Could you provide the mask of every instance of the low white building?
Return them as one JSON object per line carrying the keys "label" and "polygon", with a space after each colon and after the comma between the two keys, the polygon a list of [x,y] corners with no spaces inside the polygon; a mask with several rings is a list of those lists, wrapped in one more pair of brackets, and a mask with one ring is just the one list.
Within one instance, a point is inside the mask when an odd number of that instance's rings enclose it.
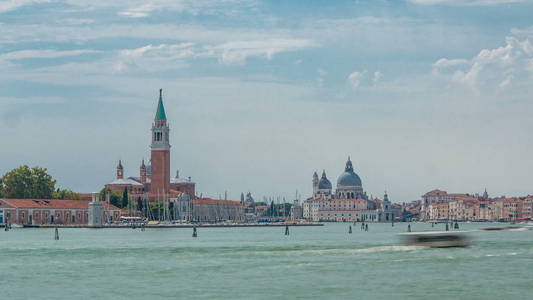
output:
{"label": "low white building", "polygon": [[316,222],[320,220],[319,209],[320,211],[320,203],[325,200],[322,200],[318,198],[312,198],[305,201],[304,200],[303,207],[303,218],[311,221]]}

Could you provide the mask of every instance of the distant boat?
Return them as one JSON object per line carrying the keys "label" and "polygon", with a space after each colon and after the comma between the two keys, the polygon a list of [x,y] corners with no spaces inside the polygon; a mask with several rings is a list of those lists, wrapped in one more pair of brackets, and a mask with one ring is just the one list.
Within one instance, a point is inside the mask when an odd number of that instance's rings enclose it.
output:
{"label": "distant boat", "polygon": [[412,232],[408,233],[400,234],[404,240],[407,245],[416,246],[420,246],[434,248],[464,247],[470,246],[470,239],[465,235],[466,231],[431,231],[429,232]]}

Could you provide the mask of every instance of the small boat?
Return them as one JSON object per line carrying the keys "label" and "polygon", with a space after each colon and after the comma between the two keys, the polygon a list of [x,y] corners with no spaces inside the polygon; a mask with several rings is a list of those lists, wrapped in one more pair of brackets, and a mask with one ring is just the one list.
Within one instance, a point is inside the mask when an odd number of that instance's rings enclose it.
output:
{"label": "small boat", "polygon": [[503,227],[494,227],[482,228],[482,230],[489,231],[494,231],[509,230],[513,230],[525,228],[522,226],[505,226]]}
{"label": "small boat", "polygon": [[416,246],[435,248],[462,247],[466,247],[470,245],[470,239],[466,236],[465,231],[430,231],[428,232],[412,232],[408,233],[400,234],[407,245]]}

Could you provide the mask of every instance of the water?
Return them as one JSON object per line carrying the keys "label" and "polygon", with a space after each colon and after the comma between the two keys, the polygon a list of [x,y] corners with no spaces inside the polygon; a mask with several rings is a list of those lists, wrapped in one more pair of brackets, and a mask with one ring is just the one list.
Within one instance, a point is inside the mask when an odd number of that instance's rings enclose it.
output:
{"label": "water", "polygon": [[[290,227],[290,236],[285,236],[283,227],[259,228],[198,228],[198,238],[192,238],[192,229],[148,229],[144,231],[128,229],[59,229],[60,241],[54,241],[54,229],[14,229],[8,232],[0,231],[0,299],[277,299],[492,299],[533,299],[533,231],[475,231],[470,234],[475,243],[469,248],[445,249],[427,249],[401,245],[395,234],[406,231],[408,224],[369,224],[369,232],[361,231],[359,226],[353,226],[353,234],[348,234],[348,223],[331,223],[321,227]],[[429,224],[412,223],[413,231],[426,230],[442,230],[444,225],[440,224],[432,228]],[[498,224],[461,224],[461,230],[473,230]]]}

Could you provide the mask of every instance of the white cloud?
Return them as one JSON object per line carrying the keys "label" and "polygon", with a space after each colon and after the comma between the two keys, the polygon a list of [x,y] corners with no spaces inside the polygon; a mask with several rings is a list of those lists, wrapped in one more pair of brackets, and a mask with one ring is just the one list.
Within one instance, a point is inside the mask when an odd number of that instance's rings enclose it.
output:
{"label": "white cloud", "polygon": [[377,85],[383,76],[383,75],[380,71],[376,71],[375,73],[374,71],[373,80],[373,85],[374,87],[377,86]]}
{"label": "white cloud", "polygon": [[275,54],[283,52],[291,52],[317,46],[317,44],[311,40],[291,39],[270,39],[266,40],[246,41],[239,41],[229,42],[214,46],[205,46],[206,51],[203,55],[212,56],[217,56],[221,62],[229,64],[241,64],[245,62],[248,57],[261,57],[270,60]]}
{"label": "white cloud", "polygon": [[148,3],[137,7],[133,7],[119,12],[118,14],[126,17],[139,18],[147,17],[152,11],[156,10],[156,7],[152,4]]}
{"label": "white cloud", "polygon": [[433,64],[433,67],[441,68],[452,67],[463,65],[466,65],[470,63],[469,60],[463,59],[450,59],[442,58]]}
{"label": "white cloud", "polygon": [[440,5],[461,6],[489,6],[506,4],[519,3],[525,2],[528,0],[407,0],[413,4],[426,5]]}
{"label": "white cloud", "polygon": [[355,71],[350,74],[347,79],[348,83],[350,86],[354,91],[358,89],[360,85],[364,75],[367,72],[365,71],[361,72]]}
{"label": "white cloud", "polygon": [[194,47],[194,43],[183,43],[179,44],[174,44],[149,45],[138,48],[123,50],[119,52],[117,61],[114,65],[114,71],[119,72],[123,72],[132,69],[138,69],[146,71],[159,71],[180,68],[184,66],[184,59],[195,56],[196,54]]}
{"label": "white cloud", "polygon": [[469,60],[461,59],[440,59],[433,65],[438,68],[447,67],[454,72],[451,78],[455,82],[462,84],[476,91],[481,91],[479,89],[490,90],[494,87],[498,87],[503,90],[509,88],[515,84],[532,83],[533,75],[533,68],[531,68],[531,62],[533,59],[533,47],[529,40],[527,39],[521,41],[514,37],[507,37],[505,46],[500,47],[493,49],[484,49],[480,51],[478,55]]}
{"label": "white cloud", "polygon": [[143,70],[156,71],[179,68],[183,67],[187,59],[194,58],[214,58],[218,59],[220,63],[229,64],[242,64],[250,57],[258,57],[267,59],[271,59],[276,53],[295,51],[308,47],[315,46],[313,42],[305,40],[272,39],[274,40],[246,41],[229,42],[218,45],[198,45],[190,42],[178,44],[149,45],[133,49],[128,49],[120,51],[115,66],[115,71],[122,72],[132,68],[138,68]]}

